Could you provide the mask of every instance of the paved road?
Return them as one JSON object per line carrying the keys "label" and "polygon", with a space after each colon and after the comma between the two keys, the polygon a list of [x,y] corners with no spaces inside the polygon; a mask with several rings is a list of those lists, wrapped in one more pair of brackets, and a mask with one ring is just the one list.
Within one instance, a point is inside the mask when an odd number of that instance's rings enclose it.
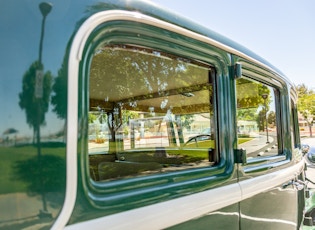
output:
{"label": "paved road", "polygon": [[[315,182],[315,165],[307,164],[307,166],[306,177]],[[302,138],[301,140],[302,144],[308,144],[310,146],[315,146],[315,139],[314,137],[312,138]],[[310,188],[314,188],[315,190],[315,185],[310,183],[308,184]]]}
{"label": "paved road", "polygon": [[[313,181],[315,181],[315,165],[313,165],[307,164],[306,177]],[[303,137],[305,138],[301,138],[301,143],[304,144],[308,144],[310,146],[315,146],[315,138]],[[315,226],[304,226],[303,225],[302,230],[314,230],[315,228]],[[308,183],[308,187],[312,189],[315,189],[315,185],[311,183]]]}
{"label": "paved road", "polygon": [[309,138],[311,137],[305,137],[301,138],[301,140],[302,144],[307,144],[311,146],[315,146],[315,137]]}

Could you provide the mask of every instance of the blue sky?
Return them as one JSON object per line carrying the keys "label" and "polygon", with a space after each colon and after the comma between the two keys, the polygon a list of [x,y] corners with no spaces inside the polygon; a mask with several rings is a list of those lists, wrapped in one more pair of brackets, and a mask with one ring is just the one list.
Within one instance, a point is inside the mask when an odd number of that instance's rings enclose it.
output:
{"label": "blue sky", "polygon": [[278,68],[296,85],[304,83],[311,89],[315,90],[315,72],[312,70],[315,65],[315,0],[262,0],[264,1],[242,0],[235,1],[231,0],[196,0],[192,1],[174,0],[151,0],[155,3],[194,21],[227,37],[243,45],[262,57]]}

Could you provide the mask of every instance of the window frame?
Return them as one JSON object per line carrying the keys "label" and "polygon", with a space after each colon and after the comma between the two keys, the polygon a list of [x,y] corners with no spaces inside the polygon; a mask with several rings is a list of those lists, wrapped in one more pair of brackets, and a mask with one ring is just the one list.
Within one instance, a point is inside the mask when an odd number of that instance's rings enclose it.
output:
{"label": "window frame", "polygon": [[291,139],[292,147],[293,149],[302,147],[301,146],[300,139],[300,131],[299,126],[298,115],[297,102],[296,104],[297,98],[297,94],[298,93],[294,92],[293,88],[291,88],[290,93],[290,102],[289,100],[290,108],[290,123]]}
{"label": "window frame", "polygon": [[[113,213],[120,211],[119,203],[125,202],[123,209],[126,210],[187,195],[192,192],[203,191],[216,186],[226,180],[228,181],[233,171],[233,159],[227,151],[221,147],[218,133],[217,135],[217,150],[220,154],[222,159],[217,166],[213,167],[198,168],[184,171],[179,171],[158,175],[154,175],[117,181],[111,181],[102,183],[93,181],[89,175],[86,139],[88,102],[88,95],[87,91],[89,68],[94,49],[102,43],[115,44],[132,44],[160,50],[180,57],[197,60],[212,66],[216,70],[211,75],[215,76],[214,83],[214,108],[215,114],[217,114],[215,124],[219,127],[218,123],[224,119],[217,118],[220,113],[216,103],[218,101],[216,88],[223,83],[218,83],[215,79],[221,75],[228,76],[228,69],[229,55],[221,50],[213,46],[198,40],[188,31],[182,34],[175,30],[156,25],[148,25],[144,23],[129,21],[111,21],[97,25],[95,30],[90,33],[82,53],[83,57],[80,67],[80,85],[79,92],[83,92],[80,96],[78,104],[82,106],[79,110],[79,120],[83,121],[85,127],[82,131],[80,142],[81,174],[90,202],[95,206],[100,208],[107,207]],[[173,195],[162,196],[167,193]],[[136,27],[136,34],[133,32]],[[138,198],[140,194],[142,198]],[[218,132],[221,130],[217,128]]]}
{"label": "window frame", "polygon": [[[242,164],[240,169],[246,174],[255,174],[260,175],[266,173],[266,171],[276,171],[287,165],[291,163],[292,153],[287,147],[288,139],[289,137],[285,137],[284,133],[288,133],[289,128],[287,123],[289,121],[285,118],[284,114],[288,114],[289,111],[284,110],[286,109],[285,105],[287,104],[289,99],[287,98],[288,92],[287,83],[282,79],[277,76],[277,74],[269,70],[265,69],[245,60],[239,59],[238,62],[242,64],[242,75],[245,77],[261,83],[273,88],[276,89],[277,93],[275,93],[276,102],[275,104],[277,120],[278,146],[280,153],[276,155],[272,156],[265,156],[248,159],[247,158],[246,163]],[[235,102],[236,104],[236,89],[235,87]],[[237,109],[237,105],[235,104],[235,109]],[[237,142],[237,134],[235,137]],[[235,117],[235,121],[237,121],[236,116]],[[235,79],[235,85],[237,80]]]}

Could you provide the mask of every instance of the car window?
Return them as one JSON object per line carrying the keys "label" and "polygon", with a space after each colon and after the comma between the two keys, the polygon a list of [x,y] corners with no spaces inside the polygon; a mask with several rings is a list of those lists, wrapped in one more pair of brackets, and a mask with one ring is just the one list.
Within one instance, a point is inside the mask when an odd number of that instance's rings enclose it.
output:
{"label": "car window", "polygon": [[96,51],[91,63],[89,82],[89,111],[88,142],[89,164],[91,178],[97,181],[119,179],[204,167],[210,167],[219,161],[215,151],[215,137],[212,74],[213,69],[208,65],[148,48],[119,45],[115,46],[100,46]]}
{"label": "car window", "polygon": [[279,153],[278,138],[278,119],[279,115],[276,108],[278,90],[275,88],[265,84],[249,78],[243,77],[236,81],[237,101],[237,127],[238,147],[246,150],[247,158],[252,158],[276,155]]}

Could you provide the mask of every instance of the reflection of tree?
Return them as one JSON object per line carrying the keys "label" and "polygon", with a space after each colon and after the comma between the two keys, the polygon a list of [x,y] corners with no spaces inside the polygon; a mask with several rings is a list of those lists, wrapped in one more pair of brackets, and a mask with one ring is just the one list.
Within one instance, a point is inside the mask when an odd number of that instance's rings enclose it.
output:
{"label": "reflection of tree", "polygon": [[239,120],[247,121],[251,121],[256,120],[258,115],[257,114],[257,108],[249,108],[247,109],[238,109],[237,112],[237,116]]}
{"label": "reflection of tree", "polygon": [[[52,110],[57,114],[58,118],[65,120],[67,115],[67,78],[67,70],[66,59],[65,57],[61,67],[58,71],[58,76],[54,79],[54,83],[52,87],[52,92],[51,103],[53,108]],[[65,138],[66,128],[66,123],[64,123],[63,131],[63,135]]]}
{"label": "reflection of tree", "polygon": [[135,119],[139,118],[139,114],[133,111],[125,110],[123,110],[122,116],[123,124],[129,124],[130,119]]}
{"label": "reflection of tree", "polygon": [[[170,98],[175,95],[180,95],[183,93],[192,92],[201,90],[200,85],[204,85],[205,89],[212,90],[208,86],[209,81],[208,76],[208,69],[204,68],[198,68],[185,60],[181,59],[155,51],[142,48],[137,48],[125,46],[113,46],[111,47],[102,47],[96,50],[91,64],[90,75],[90,106],[103,108],[107,115],[108,121],[108,127],[111,133],[111,137],[110,142],[115,142],[115,133],[126,120],[123,111],[127,110],[132,111],[147,111],[154,106],[154,112],[161,113],[166,113],[170,106]],[[206,94],[201,94],[197,101],[202,101],[207,102],[208,112],[210,112],[209,103],[209,92]],[[200,98],[204,95],[208,98]],[[186,106],[186,112],[190,110]],[[175,100],[174,103],[179,103]],[[149,100],[157,99],[153,101]],[[110,147],[116,144],[110,145]]]}
{"label": "reflection of tree", "polygon": [[269,125],[274,125],[276,121],[276,115],[274,111],[270,111],[268,114],[267,121]]}
{"label": "reflection of tree", "polygon": [[60,119],[66,119],[67,111],[67,68],[65,60],[58,72],[58,76],[55,78],[54,83],[52,87],[53,95],[51,98],[51,103],[53,106],[53,110],[57,115]]}
{"label": "reflection of tree", "polygon": [[[60,157],[52,155],[42,155],[41,158],[41,162],[39,162],[37,157],[30,158],[30,159],[17,162],[15,166],[16,173],[17,179],[18,179],[27,183],[29,192],[35,194],[40,194],[43,192],[47,193],[48,192],[59,192],[60,188],[64,188],[65,184],[65,160]],[[42,170],[37,170],[41,167],[40,163],[43,165]]]}
{"label": "reflection of tree", "polygon": [[182,63],[180,67],[179,62],[164,58],[161,58],[159,53],[145,54],[146,50],[142,52],[135,50],[137,52],[131,52],[128,50],[106,48],[98,50],[93,60],[91,68],[91,78],[94,82],[98,82],[97,86],[89,88],[92,95],[97,95],[106,93],[111,101],[110,95],[124,95],[125,98],[129,98],[133,97],[135,93],[133,89],[138,88],[140,93],[141,91],[149,92],[158,92],[162,97],[168,86],[169,78],[171,78],[175,81],[180,81],[180,78],[175,76],[187,70]]}
{"label": "reflection of tree", "polygon": [[[258,126],[259,126],[259,130],[261,131],[265,130],[266,118],[265,110],[264,109],[260,111],[256,119]],[[267,121],[268,127],[273,127],[276,123],[276,115],[274,111],[270,111],[267,115]]]}
{"label": "reflection of tree", "polygon": [[44,72],[44,66],[42,62],[42,57],[44,33],[46,18],[52,8],[52,4],[45,2],[39,3],[39,8],[42,15],[41,33],[39,47],[39,56],[38,61],[35,61],[24,74],[22,82],[22,91],[19,95],[19,105],[26,113],[27,124],[31,127],[33,127],[33,144],[36,136],[37,152],[37,156],[34,160],[32,165],[28,165],[23,172],[25,174],[33,168],[37,175],[33,175],[32,180],[38,182],[38,186],[37,186],[42,197],[43,206],[43,210],[40,210],[40,215],[49,217],[51,214],[47,212],[47,208],[45,186],[45,179],[42,174],[47,167],[43,167],[43,157],[41,151],[41,138],[40,127],[45,124],[45,115],[48,110],[50,100],[52,76],[50,71]]}
{"label": "reflection of tree", "polygon": [[[264,100],[261,95],[265,94],[270,95],[270,89],[268,87],[261,83],[252,81],[244,78],[240,78],[242,79],[237,80],[236,89],[237,87],[237,102],[238,108],[257,108],[260,106],[264,106]],[[266,99],[266,104],[269,105],[270,103],[270,96]],[[268,107],[267,105],[267,110],[269,110]]]}
{"label": "reflection of tree", "polygon": [[260,110],[256,119],[259,129],[259,131],[263,131],[265,128],[265,122],[266,118],[265,116],[265,112],[266,111],[262,110],[261,111]]}
{"label": "reflection of tree", "polygon": [[[256,121],[259,128],[259,130],[265,130],[264,126],[266,119],[266,115],[269,109],[269,106],[271,102],[270,89],[265,85],[261,83],[244,78],[240,78],[242,79],[237,80],[236,86],[237,90],[237,104],[238,108],[237,115],[238,120],[251,121]],[[271,116],[269,123],[275,122]],[[267,95],[265,100],[261,95]],[[258,111],[259,107],[262,109]]]}
{"label": "reflection of tree", "polygon": [[[27,124],[31,127],[33,127],[34,139],[40,126],[45,125],[45,114],[48,111],[51,88],[52,74],[51,76],[50,70],[46,72],[43,77],[43,93],[42,98],[36,98],[35,92],[35,88],[36,74],[37,70],[42,69],[42,67],[38,61],[35,61],[24,74],[23,76],[22,91],[19,95],[19,105],[21,109],[25,110]],[[38,108],[40,108],[40,112],[37,114]]]}
{"label": "reflection of tree", "polygon": [[180,116],[181,122],[182,127],[188,129],[188,130],[190,129],[190,125],[194,122],[194,115],[192,114],[186,114],[188,115],[184,115]]}
{"label": "reflection of tree", "polygon": [[309,89],[308,89],[306,85],[302,84],[297,86],[298,96],[298,109],[299,111],[303,116],[309,128],[310,135],[312,138],[312,128],[314,120],[315,112],[315,94],[313,90]]}

